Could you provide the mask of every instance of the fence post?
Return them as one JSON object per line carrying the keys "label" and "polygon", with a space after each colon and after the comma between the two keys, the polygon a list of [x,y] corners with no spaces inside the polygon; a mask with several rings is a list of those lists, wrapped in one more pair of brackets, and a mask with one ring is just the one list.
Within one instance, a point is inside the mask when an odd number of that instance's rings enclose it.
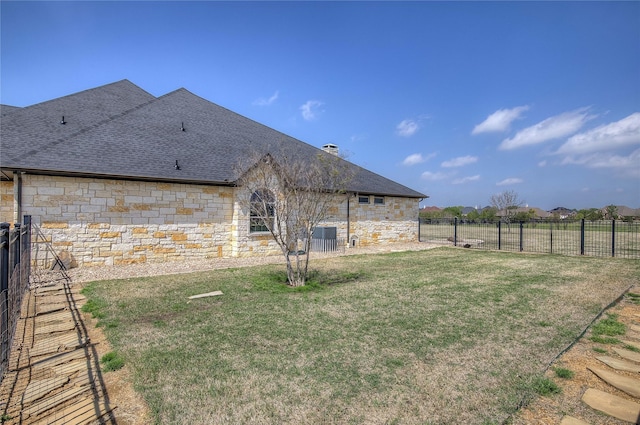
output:
{"label": "fence post", "polygon": [[15,237],[14,241],[10,241],[10,276],[13,276],[14,273],[18,273],[17,281],[20,282],[20,271],[19,267],[15,267],[20,264],[20,245],[21,227],[21,223],[14,223],[14,228],[13,233]]}
{"label": "fence post", "polygon": [[521,221],[519,227],[519,249],[521,253],[523,250],[523,230],[524,222]]}
{"label": "fence post", "polygon": [[0,315],[1,313],[0,321],[1,325],[0,330],[0,364],[4,364],[7,359],[8,353],[8,336],[9,332],[8,321],[8,293],[9,271],[9,257],[10,223],[4,222],[0,224]]}
{"label": "fence post", "polygon": [[28,284],[30,279],[31,255],[31,231],[32,215],[24,215],[23,220],[23,228],[24,236],[21,240],[23,254],[23,258],[21,260],[25,265],[24,269],[25,271],[25,276],[22,277],[24,283]]}
{"label": "fence post", "polygon": [[615,257],[615,228],[616,220],[614,219],[612,219],[612,227],[611,225],[612,232],[611,251],[612,258],[613,257]]}
{"label": "fence post", "polygon": [[418,242],[421,242],[421,220],[419,216],[418,221]]}
{"label": "fence post", "polygon": [[553,222],[550,222],[550,253],[553,253]]}
{"label": "fence post", "polygon": [[498,221],[498,250],[501,250],[501,221]]}
{"label": "fence post", "polygon": [[454,246],[457,246],[457,228],[458,218],[456,217],[454,217]]}
{"label": "fence post", "polygon": [[585,218],[581,219],[580,241],[580,255],[584,255],[585,251]]}

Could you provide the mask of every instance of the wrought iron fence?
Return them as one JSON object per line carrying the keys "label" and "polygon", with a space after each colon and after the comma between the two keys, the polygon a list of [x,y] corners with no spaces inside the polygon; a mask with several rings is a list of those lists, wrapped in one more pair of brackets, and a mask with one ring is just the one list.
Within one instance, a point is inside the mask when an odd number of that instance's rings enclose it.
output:
{"label": "wrought iron fence", "polygon": [[9,223],[0,223],[0,361],[0,383],[3,378],[8,365],[10,351],[18,320],[23,296],[29,289],[31,241],[31,216],[24,216],[23,224],[15,223],[12,230]]}
{"label": "wrought iron fence", "polygon": [[491,222],[472,221],[454,218],[456,219],[420,219],[420,241],[449,244],[471,248],[559,254],[566,255],[607,256],[627,258],[640,258],[640,221],[601,220],[597,221],[579,220],[561,220],[557,221],[541,220],[533,220],[525,222],[509,223],[503,221]]}

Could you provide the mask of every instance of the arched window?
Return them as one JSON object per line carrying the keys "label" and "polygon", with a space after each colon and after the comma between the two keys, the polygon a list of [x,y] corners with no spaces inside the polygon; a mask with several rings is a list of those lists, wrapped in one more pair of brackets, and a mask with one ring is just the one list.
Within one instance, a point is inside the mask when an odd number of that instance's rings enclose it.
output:
{"label": "arched window", "polygon": [[271,192],[266,189],[260,189],[252,193],[250,203],[250,232],[264,232],[269,231],[270,228],[273,228],[274,210],[274,198]]}

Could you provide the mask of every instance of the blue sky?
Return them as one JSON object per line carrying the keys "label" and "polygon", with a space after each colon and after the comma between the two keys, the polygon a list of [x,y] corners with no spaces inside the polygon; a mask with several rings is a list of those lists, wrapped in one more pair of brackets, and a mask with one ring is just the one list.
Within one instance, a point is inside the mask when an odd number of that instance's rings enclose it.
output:
{"label": "blue sky", "polygon": [[318,147],[326,143],[336,143],[350,161],[431,196],[420,205],[487,205],[492,194],[514,189],[528,205],[549,209],[559,206],[574,208],[600,207],[610,204],[640,207],[640,2],[129,2],[1,2],[0,103],[25,106],[126,78],[157,97],[182,87],[208,100]]}

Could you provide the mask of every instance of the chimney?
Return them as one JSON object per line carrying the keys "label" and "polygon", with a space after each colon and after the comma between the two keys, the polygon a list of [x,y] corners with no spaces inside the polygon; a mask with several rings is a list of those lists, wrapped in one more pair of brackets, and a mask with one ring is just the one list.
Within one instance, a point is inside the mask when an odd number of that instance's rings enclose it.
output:
{"label": "chimney", "polygon": [[333,155],[338,156],[339,154],[339,149],[337,145],[330,143],[329,143],[322,146],[322,150]]}

